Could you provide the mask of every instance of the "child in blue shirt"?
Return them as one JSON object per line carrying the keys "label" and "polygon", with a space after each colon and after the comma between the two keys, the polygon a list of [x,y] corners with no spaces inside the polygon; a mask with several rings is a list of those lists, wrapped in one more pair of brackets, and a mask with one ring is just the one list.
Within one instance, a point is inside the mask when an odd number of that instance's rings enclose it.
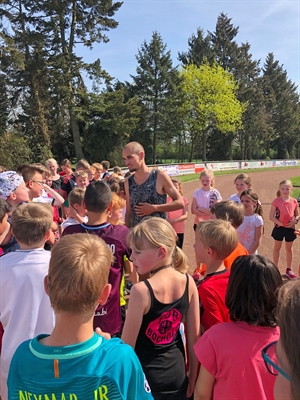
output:
{"label": "child in blue shirt", "polygon": [[138,400],[148,400],[153,399],[152,394],[134,350],[119,339],[107,340],[93,331],[93,323],[94,313],[97,306],[105,303],[110,293],[111,285],[107,283],[110,266],[113,260],[112,252],[102,239],[95,235],[76,234],[63,237],[53,248],[50,261],[48,275],[45,279],[45,289],[49,297],[56,316],[55,327],[50,335],[40,335],[33,339],[22,343],[17,350],[11,362],[8,380],[8,395],[9,400],[25,398],[60,399],[95,400],[119,400],[123,399]]}

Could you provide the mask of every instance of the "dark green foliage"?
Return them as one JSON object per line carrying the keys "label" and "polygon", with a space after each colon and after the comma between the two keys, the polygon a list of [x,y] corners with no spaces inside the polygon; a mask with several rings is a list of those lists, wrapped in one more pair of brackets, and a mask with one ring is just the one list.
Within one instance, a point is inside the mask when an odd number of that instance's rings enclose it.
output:
{"label": "dark green foliage", "polygon": [[138,75],[132,76],[134,82],[133,89],[139,99],[139,103],[144,110],[142,113],[143,121],[140,127],[144,126],[144,134],[149,133],[152,143],[152,162],[155,163],[156,159],[156,147],[158,142],[167,141],[171,139],[176,128],[172,117],[176,114],[177,101],[180,101],[176,93],[179,82],[179,75],[177,69],[173,67],[170,52],[166,50],[167,46],[163,42],[161,36],[154,31],[150,43],[144,41],[136,57],[138,64],[136,71]]}
{"label": "dark green foliage", "polygon": [[137,97],[129,98],[126,87],[118,84],[119,89],[115,90],[111,88],[106,92],[99,94],[90,94],[88,99],[89,105],[85,113],[79,116],[87,126],[84,137],[83,146],[90,162],[99,162],[103,159],[108,159],[114,165],[122,165],[122,149],[129,140],[130,136],[135,129],[140,115],[140,108],[137,104]]}
{"label": "dark green foliage", "polygon": [[202,65],[205,62],[209,62],[209,64],[212,64],[214,60],[214,52],[211,43],[211,39],[210,35],[204,36],[204,31],[198,27],[196,35],[192,34],[192,35],[188,40],[188,51],[184,52],[178,53],[178,58],[181,62],[184,67],[190,64],[194,64],[198,66]]}
{"label": "dark green foliage", "polygon": [[262,83],[266,111],[269,115],[270,123],[272,127],[271,135],[268,140],[275,143],[277,147],[277,158],[286,158],[295,157],[295,145],[299,140],[299,97],[296,86],[287,78],[287,73],[279,63],[279,61],[275,60],[273,54],[269,52],[264,65]]}

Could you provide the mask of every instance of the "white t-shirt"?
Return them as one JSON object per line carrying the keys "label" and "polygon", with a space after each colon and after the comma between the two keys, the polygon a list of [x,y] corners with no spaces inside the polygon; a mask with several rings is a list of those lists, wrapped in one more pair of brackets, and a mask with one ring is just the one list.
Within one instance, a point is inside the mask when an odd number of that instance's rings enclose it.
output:
{"label": "white t-shirt", "polygon": [[[255,236],[256,228],[262,226],[263,226],[263,218],[257,214],[255,214],[251,216],[244,216],[244,220],[242,224],[237,228],[238,239],[241,244],[249,251],[251,247],[255,240]],[[257,249],[254,254],[258,254]]]}
{"label": "white t-shirt", "polygon": [[48,196],[47,192],[43,189],[42,190],[41,196],[32,199],[33,202],[42,203],[46,203],[52,205],[53,205],[54,201],[54,199],[53,198]]}
{"label": "white t-shirt", "polygon": [[31,250],[19,250],[7,254],[0,258],[0,317],[4,331],[2,343],[1,359],[1,395],[3,400],[7,399],[7,388],[6,383],[11,359],[18,346],[24,341],[43,333],[51,333],[54,326],[54,315],[49,298],[44,289],[44,279],[48,272],[50,256],[50,252],[40,248]]}
{"label": "white t-shirt", "polygon": [[[204,191],[201,187],[200,189],[196,190],[193,195],[193,198],[195,198],[197,206],[199,207],[210,208],[214,205],[216,200],[221,201],[222,199],[221,195],[217,189],[212,188],[208,191]],[[195,214],[195,219],[194,223],[197,224],[199,221],[200,217],[196,215]],[[209,216],[202,218],[205,219],[210,219],[210,216]]]}
{"label": "white t-shirt", "polygon": [[[62,223],[62,230],[63,230],[69,226],[74,225],[80,224],[79,223],[76,219],[69,217]],[[87,223],[88,221],[88,216],[84,216],[86,217],[83,217],[84,221],[84,223]]]}
{"label": "white t-shirt", "polygon": [[227,199],[233,201],[237,203],[241,203],[241,200],[239,196],[237,195],[239,194],[234,194],[232,195]]}

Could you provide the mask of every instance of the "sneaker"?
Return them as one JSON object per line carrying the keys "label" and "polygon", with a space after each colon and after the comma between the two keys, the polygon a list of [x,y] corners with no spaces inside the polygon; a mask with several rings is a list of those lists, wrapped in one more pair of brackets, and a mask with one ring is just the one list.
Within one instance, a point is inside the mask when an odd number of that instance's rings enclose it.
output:
{"label": "sneaker", "polygon": [[297,279],[297,277],[296,276],[290,268],[287,268],[286,271],[285,275],[288,279],[292,280],[293,279]]}

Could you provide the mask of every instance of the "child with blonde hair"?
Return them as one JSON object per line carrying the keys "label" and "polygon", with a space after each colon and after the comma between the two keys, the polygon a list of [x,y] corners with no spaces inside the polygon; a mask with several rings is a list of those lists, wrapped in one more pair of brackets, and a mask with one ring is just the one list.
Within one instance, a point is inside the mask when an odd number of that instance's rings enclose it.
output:
{"label": "child with blonde hair", "polygon": [[84,200],[85,190],[81,188],[74,188],[70,193],[68,197],[69,205],[69,215],[67,219],[63,221],[62,226],[62,230],[63,230],[69,226],[81,223],[86,223],[88,219],[86,209],[84,205]]}
{"label": "child with blonde hair", "polygon": [[[133,285],[131,292],[128,311],[122,335],[122,340],[134,348],[139,358],[151,388],[154,399],[186,399],[192,395],[197,375],[198,364],[192,349],[200,334],[199,305],[196,287],[192,278],[186,273],[188,268],[186,257],[180,248],[176,246],[176,234],[171,225],[162,218],[152,217],[141,222],[132,229],[128,236],[128,243],[132,251],[131,259],[139,274],[151,274],[149,279]],[[190,368],[188,381],[186,376],[185,365],[185,352],[179,329],[181,323],[185,319],[186,323],[186,330],[188,338]]]}
{"label": "child with blonde hair", "polygon": [[244,207],[244,221],[237,229],[239,241],[247,250],[251,254],[258,254],[258,250],[261,240],[263,233],[263,210],[258,198],[258,195],[250,189],[246,189],[241,195],[241,202]]}
{"label": "child with blonde hair", "polygon": [[[195,232],[199,221],[206,220],[210,220],[210,210],[213,205],[222,200],[222,198],[218,190],[214,188],[214,175],[212,170],[204,169],[200,174],[200,179],[202,187],[198,189],[194,192],[193,197],[191,208],[191,212],[195,215],[193,228]],[[195,252],[196,264],[196,268],[193,275],[198,276],[203,273],[201,266],[201,264],[197,258],[196,254]]]}
{"label": "child with blonde hair", "polygon": [[22,343],[15,353],[11,364],[8,382],[9,399],[13,398],[76,399],[92,400],[97,399],[117,399],[149,400],[153,399],[150,388],[145,378],[140,364],[133,350],[118,339],[105,340],[103,336],[98,336],[93,329],[93,319],[95,310],[99,304],[104,304],[109,297],[111,286],[108,282],[108,277],[113,259],[112,251],[103,240],[94,235],[82,234],[63,237],[52,250],[48,274],[44,280],[45,291],[49,295],[50,301],[56,315],[55,326],[50,334],[40,334],[33,339]]}
{"label": "child with blonde hair", "polygon": [[98,163],[93,163],[90,168],[90,170],[92,170],[94,174],[94,176],[93,180],[101,180],[101,177],[103,169],[102,164]]}
{"label": "child with blonde hair", "polygon": [[275,225],[272,232],[272,236],[274,240],[273,259],[274,264],[278,267],[279,265],[279,257],[283,239],[285,239],[286,259],[286,276],[290,279],[296,279],[296,275],[292,272],[293,252],[293,242],[296,238],[295,232],[295,228],[300,218],[299,213],[299,209],[297,200],[291,197],[292,187],[292,182],[289,180],[282,180],[279,185],[279,189],[277,192],[277,198],[273,200],[270,211],[269,218]]}
{"label": "child with blonde hair", "polygon": [[251,188],[251,181],[250,177],[246,174],[245,173],[241,173],[235,178],[234,183],[236,187],[237,191],[237,193],[230,196],[228,199],[229,200],[235,201],[237,203],[241,203],[241,201],[240,197],[243,191],[244,192],[246,190]]}
{"label": "child with blonde hair", "polygon": [[225,298],[230,272],[224,265],[224,259],[230,255],[237,246],[238,242],[237,232],[230,222],[221,220],[199,221],[195,235],[195,252],[200,262],[206,263],[206,274],[203,280],[198,284],[198,292],[200,301],[201,319],[201,324],[206,332],[213,325],[223,322],[230,322],[228,310],[225,304]]}
{"label": "child with blonde hair", "polygon": [[88,174],[88,172],[83,170],[81,170],[75,173],[75,179],[76,187],[80,188],[85,190],[89,183]]}
{"label": "child with blonde hair", "polygon": [[[8,254],[0,258],[0,320],[4,330],[1,354],[1,394],[2,400],[7,400],[7,389],[6,382],[11,359],[16,349],[22,342],[42,333],[50,333],[54,325],[54,317],[50,302],[43,289],[43,282],[48,270],[50,255],[49,251],[44,250],[44,245],[50,236],[53,216],[51,205],[42,203],[29,203],[18,206],[12,214],[11,220],[14,236],[20,246],[19,250]],[[18,377],[13,379],[18,383]]]}
{"label": "child with blonde hair", "polygon": [[[182,250],[184,238],[185,225],[185,221],[188,217],[188,207],[189,203],[187,199],[183,197],[182,184],[180,180],[176,178],[170,178],[174,186],[179,192],[182,197],[184,204],[184,208],[179,210],[171,211],[167,212],[167,220],[173,227],[177,235],[178,239],[177,244]],[[169,195],[167,198],[167,204],[173,201]]]}

